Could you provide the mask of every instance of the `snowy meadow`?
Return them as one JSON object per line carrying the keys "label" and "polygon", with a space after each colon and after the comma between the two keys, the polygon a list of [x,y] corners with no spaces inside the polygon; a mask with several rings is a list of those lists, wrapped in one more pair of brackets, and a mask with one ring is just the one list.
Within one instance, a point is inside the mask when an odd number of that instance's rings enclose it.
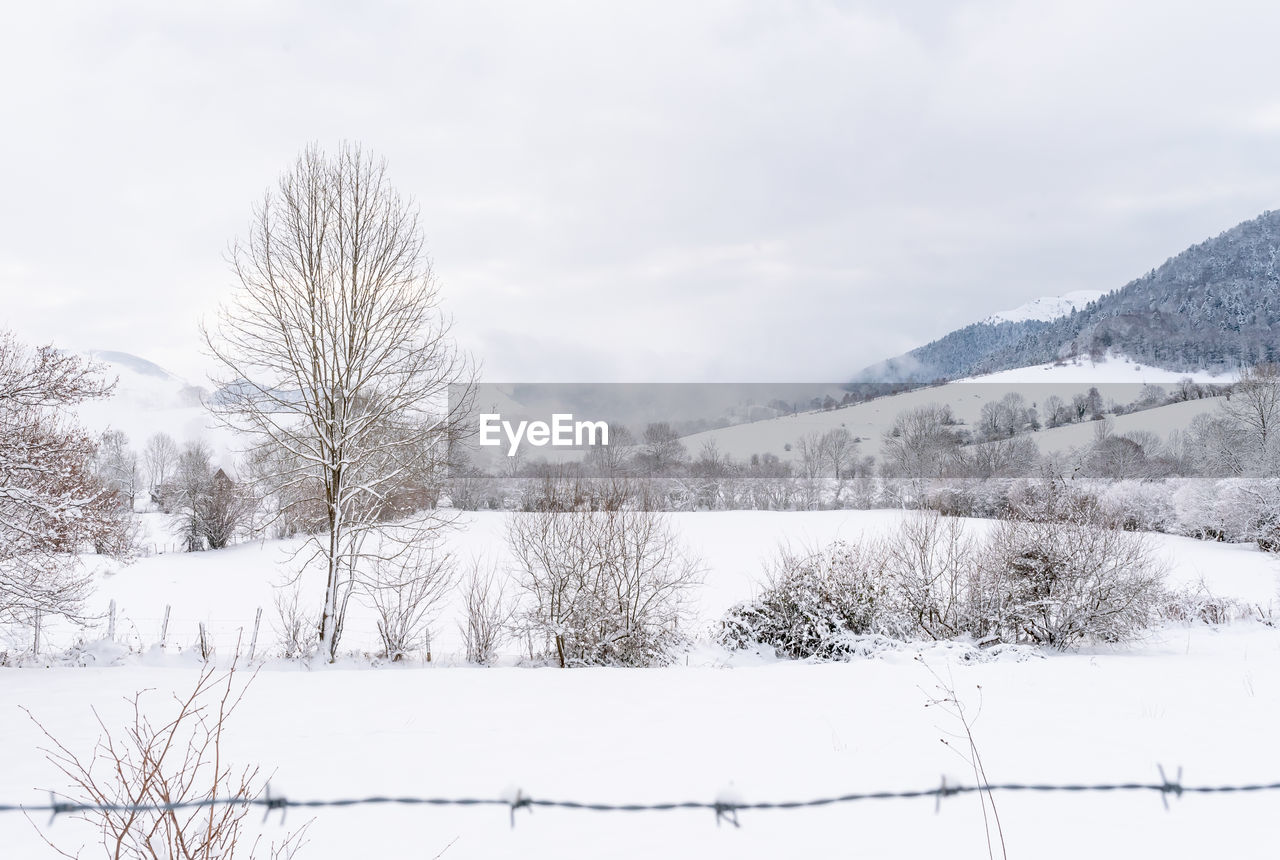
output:
{"label": "snowy meadow", "polygon": [[[36,804],[68,785],[39,749],[50,746],[34,719],[63,745],[87,755],[103,730],[127,724],[137,690],[156,720],[174,709],[170,694],[188,694],[204,666],[197,645],[202,621],[222,667],[248,641],[258,606],[265,609],[254,662],[241,660],[241,680],[257,670],[227,728],[222,753],[229,762],[259,766],[275,795],[315,800],[384,795],[551,799],[609,803],[789,801],[867,791],[918,789],[975,782],[959,717],[937,701],[953,696],[964,706],[988,782],[1159,782],[1158,764],[1171,774],[1181,765],[1186,785],[1274,781],[1280,767],[1271,739],[1280,696],[1280,634],[1270,624],[1280,564],[1253,545],[1205,542],[1163,534],[1152,538],[1172,586],[1198,584],[1255,612],[1223,624],[1165,622],[1126,645],[1091,644],[1070,654],[1021,646],[991,655],[963,642],[915,642],[838,663],[780,659],[767,648],[731,651],[713,641],[716,622],[730,605],[761,593],[765,562],[784,544],[793,548],[862,540],[891,532],[909,512],[701,512],[670,515],[675,532],[703,565],[703,577],[690,618],[692,641],[672,664],[661,668],[539,668],[523,664],[520,641],[507,642],[495,667],[465,665],[458,593],[440,605],[431,625],[431,661],[422,652],[395,663],[375,658],[378,640],[369,609],[352,605],[343,658],[334,663],[282,660],[273,623],[272,589],[287,575],[296,540],[252,541],[215,553],[163,554],[96,570],[93,609],[100,616],[116,603],[116,643],[90,642],[69,665],[0,670],[6,703],[0,714],[7,752],[0,783],[2,802]],[[792,856],[832,852],[881,857],[988,853],[982,799],[971,793],[943,799],[887,800],[791,811],[740,811],[736,828],[707,810],[637,813],[526,809],[380,806],[249,815],[248,826],[270,842],[310,821],[299,857],[401,856],[492,857]],[[1260,856],[1271,799],[1267,794],[1170,798],[1167,812],[1156,793],[1126,794],[999,794],[993,798],[1009,856],[1068,857],[1091,855]],[[67,815],[0,816],[7,856],[42,856],[46,838],[67,852],[98,844],[90,826]],[[466,514],[446,540],[458,557],[485,556],[510,575],[504,535],[510,514]],[[166,605],[171,607],[166,642],[158,644]],[[976,532],[992,529],[990,520],[965,523]],[[105,636],[105,617],[88,639]]]}

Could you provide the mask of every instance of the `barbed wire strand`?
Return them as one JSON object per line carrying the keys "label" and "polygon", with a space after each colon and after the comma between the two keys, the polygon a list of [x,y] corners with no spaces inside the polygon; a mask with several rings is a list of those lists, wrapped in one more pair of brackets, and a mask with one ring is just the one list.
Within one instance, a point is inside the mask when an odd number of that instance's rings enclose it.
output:
{"label": "barbed wire strand", "polygon": [[1214,785],[1182,785],[1182,767],[1171,781],[1159,766],[1159,782],[1083,783],[1004,783],[975,785],[949,784],[944,777],[939,786],[925,789],[859,792],[801,800],[781,801],[691,801],[644,803],[613,803],[547,799],[530,796],[518,790],[512,798],[468,798],[373,795],[364,797],[298,800],[271,794],[269,784],[262,796],[250,798],[221,797],[174,802],[138,804],[85,803],[58,799],[51,792],[49,804],[0,804],[0,812],[51,813],[50,824],[60,815],[94,812],[121,812],[172,811],[234,805],[264,807],[264,822],[272,811],[280,810],[282,819],[289,809],[341,808],[378,805],[470,807],[495,806],[509,808],[511,827],[515,826],[517,810],[540,807],[600,812],[666,812],[680,810],[701,810],[714,812],[717,826],[724,820],[738,828],[740,811],[793,810],[867,801],[935,798],[935,811],[940,809],[943,798],[979,792],[1038,792],[1079,793],[1102,792],[1158,792],[1167,811],[1169,795],[1180,798],[1185,794],[1237,794],[1280,790],[1280,782]]}

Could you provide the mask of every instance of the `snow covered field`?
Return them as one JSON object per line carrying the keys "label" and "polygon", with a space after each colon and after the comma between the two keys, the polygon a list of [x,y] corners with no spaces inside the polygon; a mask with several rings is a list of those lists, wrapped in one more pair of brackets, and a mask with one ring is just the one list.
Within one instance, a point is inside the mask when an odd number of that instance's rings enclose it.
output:
{"label": "snow covered field", "polygon": [[[720,452],[742,460],[754,454],[771,453],[786,461],[799,458],[797,443],[804,435],[843,428],[860,439],[859,456],[879,456],[884,437],[902,412],[933,404],[949,406],[957,420],[972,426],[978,422],[983,404],[996,401],[1010,393],[1020,393],[1028,402],[1041,404],[1052,395],[1068,401],[1094,386],[1100,387],[1104,400],[1124,404],[1136,399],[1145,384],[1171,386],[1187,376],[1199,383],[1227,384],[1232,377],[1202,373],[1186,374],[1135,364],[1113,355],[1097,362],[1084,360],[1016,369],[957,381],[940,386],[922,388],[828,411],[807,412],[697,433],[681,439],[692,456],[707,442],[714,442]],[[1139,429],[1150,430],[1165,438],[1173,429],[1185,429],[1195,415],[1218,407],[1215,398],[1140,411],[1117,419],[1116,432],[1121,433]],[[1043,452],[1058,451],[1092,441],[1093,428],[1086,423],[1074,428],[1057,428],[1076,432],[1043,431],[1029,436]]]}
{"label": "snow covered field", "polygon": [[[659,670],[484,668],[458,667],[455,608],[446,606],[438,620],[433,664],[303,666],[271,661],[262,668],[228,731],[230,758],[274,772],[273,790],[298,799],[393,794],[496,797],[516,788],[542,798],[611,802],[715,799],[727,792],[745,801],[801,799],[845,792],[934,787],[945,773],[951,782],[973,782],[964,762],[940,742],[961,726],[929,703],[941,674],[979,715],[974,731],[991,781],[1155,781],[1157,764],[1184,769],[1188,785],[1280,780],[1280,753],[1273,741],[1280,704],[1280,631],[1249,621],[1220,628],[1165,626],[1134,647],[971,664],[958,659],[961,649],[932,646],[839,665],[790,662],[698,644],[682,664]],[[945,799],[936,815],[933,800],[875,801],[812,810],[743,812],[740,829],[716,824],[711,812],[605,813],[553,809],[519,810],[513,830],[505,808],[379,807],[317,810],[304,857],[598,857],[985,856],[986,846],[977,796]],[[1147,856],[1274,856],[1274,794],[1183,797],[1166,812],[1155,793],[996,796],[1010,857]],[[64,784],[39,751],[40,733],[18,706],[27,707],[57,738],[86,753],[96,737],[90,707],[110,726],[124,723],[127,696],[148,687],[158,707],[167,691],[188,691],[199,668],[193,657],[170,648],[106,667],[0,669],[0,736],[5,737],[0,802],[38,803]],[[97,605],[117,600],[119,637],[144,650],[159,637],[157,620],[171,603],[170,645],[187,644],[195,621],[215,622],[220,645],[263,606],[265,640],[272,614],[271,585],[285,570],[287,544],[266,543],[201,554],[156,556],[101,578]],[[709,568],[697,611],[705,628],[731,603],[752,594],[762,562],[781,542],[809,544],[873,533],[893,525],[898,512],[736,513],[674,514],[679,530]],[[1216,593],[1267,606],[1276,598],[1280,563],[1253,548],[1157,536],[1178,583],[1203,579]],[[93,840],[81,824],[0,814],[0,855],[19,858],[49,856],[35,824],[68,849]],[[502,554],[503,514],[472,514],[450,543],[462,556]],[[372,647],[366,618],[355,618],[346,645]],[[310,816],[291,809],[285,823],[296,828]],[[279,837],[278,815],[263,830]]]}

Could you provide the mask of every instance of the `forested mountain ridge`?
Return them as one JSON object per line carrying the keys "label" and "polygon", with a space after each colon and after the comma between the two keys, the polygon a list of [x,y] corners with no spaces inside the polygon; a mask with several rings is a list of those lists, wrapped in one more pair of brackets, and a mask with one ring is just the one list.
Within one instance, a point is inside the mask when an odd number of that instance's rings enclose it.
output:
{"label": "forested mountain ridge", "polygon": [[1226,372],[1244,365],[1280,360],[1280,211],[1268,211],[1219,235],[1191,247],[1141,277],[1071,313],[1054,320],[972,324],[905,354],[860,372],[858,380],[930,381],[950,379],[1051,362],[1081,355],[1124,354],[1139,363],[1173,370]]}

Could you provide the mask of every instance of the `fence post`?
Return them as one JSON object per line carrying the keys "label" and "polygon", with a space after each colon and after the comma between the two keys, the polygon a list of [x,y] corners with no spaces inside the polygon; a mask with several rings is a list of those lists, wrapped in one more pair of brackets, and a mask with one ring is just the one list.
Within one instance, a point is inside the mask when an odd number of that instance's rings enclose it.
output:
{"label": "fence post", "polygon": [[116,625],[116,619],[117,607],[115,599],[111,599],[109,606],[109,614],[107,638],[111,641],[115,641]]}
{"label": "fence post", "polygon": [[258,607],[256,612],[253,632],[250,645],[248,658],[251,662],[254,657],[262,613],[262,607]]}
{"label": "fence post", "polygon": [[209,655],[206,632],[206,625],[202,620],[199,624],[199,633],[200,651],[202,660],[207,662]]}
{"label": "fence post", "polygon": [[33,655],[38,657],[40,648],[40,638],[41,632],[42,614],[41,610],[37,608],[34,612],[34,622]]}
{"label": "fence post", "polygon": [[166,604],[162,625],[160,640],[160,645],[162,649],[164,648],[167,640],[167,631],[169,623],[171,605]]}

